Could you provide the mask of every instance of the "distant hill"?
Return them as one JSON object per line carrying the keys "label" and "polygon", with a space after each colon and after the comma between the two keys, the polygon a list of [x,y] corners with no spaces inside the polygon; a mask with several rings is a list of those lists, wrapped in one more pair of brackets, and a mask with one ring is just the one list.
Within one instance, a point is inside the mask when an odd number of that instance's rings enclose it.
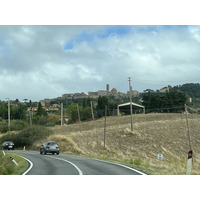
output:
{"label": "distant hill", "polygon": [[171,88],[170,91],[180,91],[188,95],[193,98],[200,98],[200,84],[198,83],[187,83],[182,85],[176,86]]}

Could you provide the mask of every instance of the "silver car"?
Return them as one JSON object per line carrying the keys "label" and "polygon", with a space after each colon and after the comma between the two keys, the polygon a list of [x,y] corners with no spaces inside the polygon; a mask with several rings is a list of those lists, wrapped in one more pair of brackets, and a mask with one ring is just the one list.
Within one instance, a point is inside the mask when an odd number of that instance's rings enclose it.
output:
{"label": "silver car", "polygon": [[40,150],[40,154],[45,154],[50,153],[54,154],[55,152],[58,156],[59,152],[59,148],[58,144],[54,141],[47,141],[49,142],[45,142],[43,143],[45,144],[41,145]]}

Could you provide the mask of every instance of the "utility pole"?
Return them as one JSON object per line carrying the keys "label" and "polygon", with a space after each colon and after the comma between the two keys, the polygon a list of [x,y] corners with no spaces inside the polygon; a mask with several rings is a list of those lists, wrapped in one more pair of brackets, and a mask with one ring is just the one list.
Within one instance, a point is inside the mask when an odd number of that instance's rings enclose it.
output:
{"label": "utility pole", "polygon": [[61,127],[63,124],[63,103],[61,103]]}
{"label": "utility pole", "polygon": [[131,77],[128,77],[129,81],[128,79],[129,83],[130,97],[130,106],[131,120],[131,131],[133,131],[133,117],[132,104],[132,92],[131,81]]}
{"label": "utility pole", "polygon": [[29,113],[30,122],[30,126],[32,126],[32,110],[30,110]]}
{"label": "utility pole", "polygon": [[93,108],[92,101],[90,101],[91,105],[91,108],[92,118],[94,121],[94,117]]}
{"label": "utility pole", "polygon": [[10,134],[10,101],[8,97],[8,131]]}
{"label": "utility pole", "polygon": [[33,116],[32,112],[33,114],[31,102],[30,100],[30,109],[29,113],[30,121],[30,126],[32,126],[32,116],[33,118],[32,114]]}
{"label": "utility pole", "polygon": [[82,132],[81,127],[80,115],[79,110],[78,103],[77,105],[77,109],[79,121],[79,124],[80,132]]}
{"label": "utility pole", "polygon": [[107,106],[105,106],[105,116],[104,129],[104,149],[107,149],[105,148],[106,142],[106,122],[107,110]]}

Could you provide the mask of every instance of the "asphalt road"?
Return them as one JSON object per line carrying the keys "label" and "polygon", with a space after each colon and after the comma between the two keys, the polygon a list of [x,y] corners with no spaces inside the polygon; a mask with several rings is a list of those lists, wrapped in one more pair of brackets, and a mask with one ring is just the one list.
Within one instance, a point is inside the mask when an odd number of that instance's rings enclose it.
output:
{"label": "asphalt road", "polygon": [[44,155],[40,155],[39,152],[33,151],[15,151],[20,153],[22,157],[27,158],[30,163],[30,168],[26,171],[24,175],[139,175],[143,174],[143,173],[128,167],[121,165],[109,162],[93,159],[86,158],[77,156],[73,156],[65,154],[54,155],[50,154]]}

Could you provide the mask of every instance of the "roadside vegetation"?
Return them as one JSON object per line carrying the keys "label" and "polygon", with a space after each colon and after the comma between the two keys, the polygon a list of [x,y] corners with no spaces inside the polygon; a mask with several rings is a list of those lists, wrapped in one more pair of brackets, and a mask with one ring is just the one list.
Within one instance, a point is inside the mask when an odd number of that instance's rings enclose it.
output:
{"label": "roadside vegetation", "polygon": [[1,145],[4,141],[13,141],[16,147],[16,148],[21,149],[25,146],[27,150],[28,149],[32,146],[32,144],[38,140],[44,139],[48,137],[49,135],[53,133],[51,130],[46,128],[47,127],[41,126],[32,126],[27,128],[26,128],[17,133],[12,133],[3,135],[0,139],[0,141]]}
{"label": "roadside vegetation", "polygon": [[[29,165],[27,161],[18,155],[17,154],[13,154],[9,152],[9,153],[6,152],[5,156],[1,150],[0,155],[0,175],[19,175],[23,173],[27,169]],[[19,164],[17,165],[16,165],[11,161],[10,157],[14,158],[14,160]]]}

